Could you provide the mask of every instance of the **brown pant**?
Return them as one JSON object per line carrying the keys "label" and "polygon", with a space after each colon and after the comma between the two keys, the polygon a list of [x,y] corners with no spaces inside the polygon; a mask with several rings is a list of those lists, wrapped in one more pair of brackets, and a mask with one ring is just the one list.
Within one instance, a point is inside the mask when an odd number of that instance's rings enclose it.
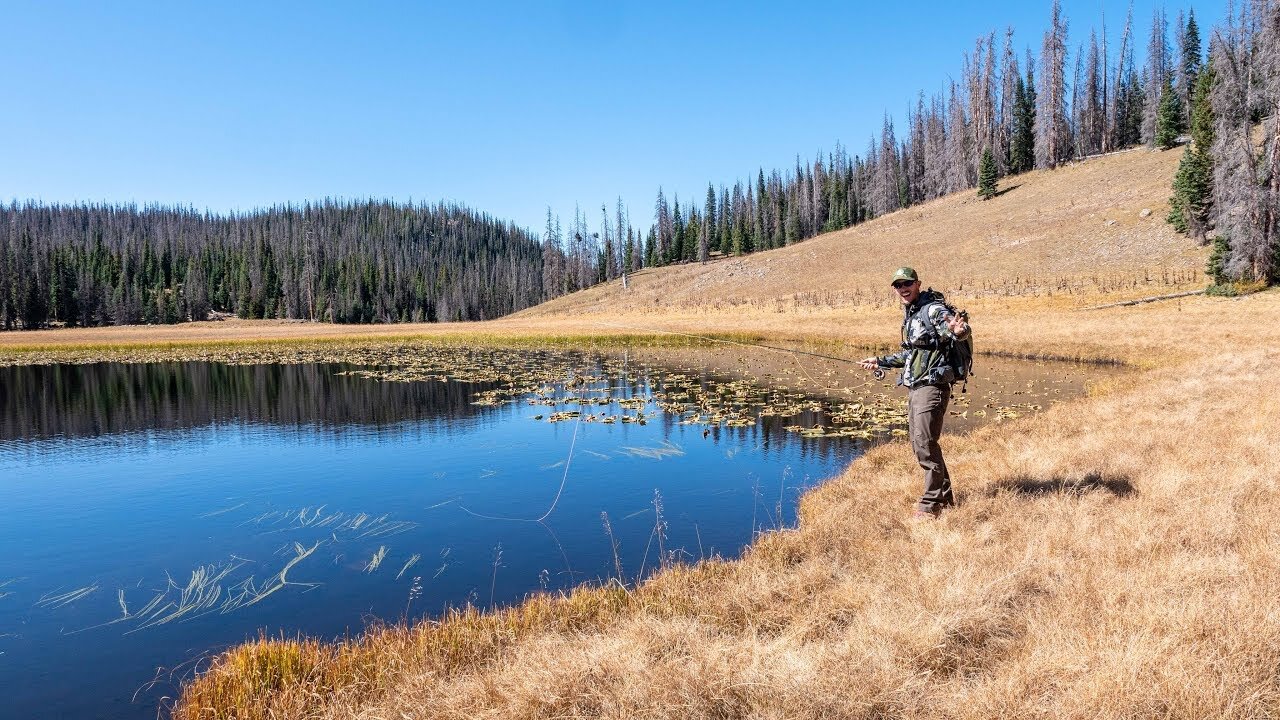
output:
{"label": "brown pant", "polygon": [[920,466],[924,471],[924,491],[917,506],[920,510],[932,512],[954,505],[950,479],[939,443],[941,433],[950,397],[950,387],[926,385],[910,389],[908,398],[909,434],[913,449]]}

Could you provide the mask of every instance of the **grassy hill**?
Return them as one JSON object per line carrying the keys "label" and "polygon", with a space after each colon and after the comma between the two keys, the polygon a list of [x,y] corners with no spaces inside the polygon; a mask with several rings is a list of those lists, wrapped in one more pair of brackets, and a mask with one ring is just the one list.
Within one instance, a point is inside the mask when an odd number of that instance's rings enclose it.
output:
{"label": "grassy hill", "polygon": [[523,318],[590,313],[645,312],[738,307],[843,306],[893,301],[884,288],[893,269],[906,264],[918,268],[925,282],[971,298],[987,295],[1123,292],[1151,285],[1203,284],[1204,250],[1173,231],[1165,221],[1171,182],[1180,153],[1137,149],[1096,158],[1053,171],[1037,171],[1002,180],[999,197],[983,202],[971,191],[961,192],[791,246],[741,257],[718,258],[709,262],[643,270],[632,275],[626,291],[618,280],[536,306],[516,315]]}

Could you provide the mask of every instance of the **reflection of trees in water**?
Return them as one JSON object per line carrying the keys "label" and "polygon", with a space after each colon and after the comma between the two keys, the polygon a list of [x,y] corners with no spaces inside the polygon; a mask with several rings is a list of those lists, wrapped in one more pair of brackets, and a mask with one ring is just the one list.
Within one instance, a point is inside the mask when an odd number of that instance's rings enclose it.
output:
{"label": "reflection of trees in water", "polygon": [[[168,363],[17,366],[0,369],[0,440],[93,437],[146,430],[176,430],[232,421],[294,426],[309,424],[378,427],[409,421],[463,419],[499,412],[511,406],[484,407],[471,404],[477,392],[500,387],[498,382],[386,382],[355,376],[337,375],[345,366],[321,364],[232,365],[203,362],[172,362]],[[709,440],[759,446],[766,454],[797,447],[802,457],[826,460],[848,456],[856,441],[848,439],[807,439],[784,430],[790,424],[809,426],[831,420],[826,414],[807,410],[796,416],[756,416],[755,426],[678,425],[679,417],[649,405],[645,411],[665,439],[675,441],[702,441],[702,432],[709,431]],[[666,388],[666,370],[644,366],[623,374],[598,358],[570,356],[564,367],[577,367],[600,378],[613,374],[608,385],[615,400],[640,396]],[[707,373],[692,373],[704,387],[730,380]],[[561,387],[557,395],[563,398],[580,392]]]}
{"label": "reflection of trees in water", "polygon": [[0,440],[56,437],[89,437],[142,430],[191,428],[231,420],[289,425],[315,424],[385,426],[405,421],[473,417],[487,409],[472,405],[473,393],[493,386],[489,384],[450,382],[381,382],[334,374],[342,368],[328,365],[233,365],[199,362],[175,363],[18,366],[0,369]]}

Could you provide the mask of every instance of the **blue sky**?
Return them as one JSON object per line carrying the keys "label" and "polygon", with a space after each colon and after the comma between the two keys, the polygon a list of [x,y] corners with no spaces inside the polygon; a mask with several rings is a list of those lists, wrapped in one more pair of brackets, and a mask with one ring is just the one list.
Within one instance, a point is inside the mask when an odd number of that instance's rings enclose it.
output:
{"label": "blue sky", "polygon": [[[648,227],[657,188],[701,201],[708,181],[722,185],[833,147],[837,141],[859,154],[887,111],[900,123],[919,89],[932,92],[958,73],[977,36],[1012,24],[1018,45],[1037,48],[1049,14],[1049,1],[962,3],[701,3],[697,4],[549,2],[499,3],[0,2],[5,96],[0,113],[0,198],[52,202],[93,201],[181,204],[222,212],[326,197],[455,200],[540,231],[548,204],[567,220],[577,202],[597,220],[600,204],[623,198],[636,225]],[[1117,45],[1128,2],[1065,0],[1072,48],[1106,17],[1108,33]],[[1134,1],[1140,64],[1155,3]],[[1224,11],[1218,3],[1195,9],[1204,36]],[[1167,4],[1171,24],[1180,6]]]}

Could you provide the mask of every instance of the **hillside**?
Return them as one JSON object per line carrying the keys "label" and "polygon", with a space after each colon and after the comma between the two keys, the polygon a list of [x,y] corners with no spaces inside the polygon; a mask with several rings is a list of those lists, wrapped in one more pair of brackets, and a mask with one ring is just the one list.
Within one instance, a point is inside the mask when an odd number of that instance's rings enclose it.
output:
{"label": "hillside", "polygon": [[918,268],[925,283],[974,296],[1067,290],[1090,293],[1124,290],[1128,280],[1151,278],[1154,283],[1202,282],[1204,253],[1195,243],[1173,232],[1165,221],[1171,182],[1181,152],[1136,149],[1080,162],[1054,171],[1037,171],[1001,180],[1001,195],[983,203],[972,190],[957,193],[849,228],[775,250],[693,264],[643,270],[632,275],[626,291],[618,280],[553,300],[517,314],[518,318],[632,311],[642,312],[721,308],[742,304],[841,306],[888,300],[884,282],[894,268],[905,264]]}

